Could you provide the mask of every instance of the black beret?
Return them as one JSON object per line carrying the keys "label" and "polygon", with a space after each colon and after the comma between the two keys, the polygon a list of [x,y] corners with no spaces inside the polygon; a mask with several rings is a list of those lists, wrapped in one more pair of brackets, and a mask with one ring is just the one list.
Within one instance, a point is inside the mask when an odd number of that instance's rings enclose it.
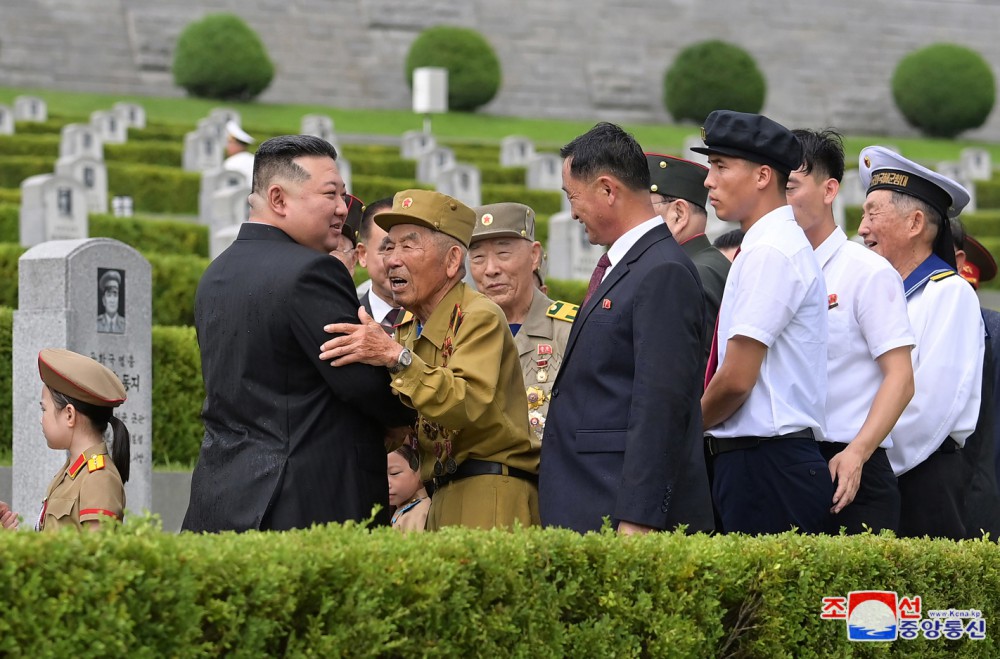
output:
{"label": "black beret", "polygon": [[702,129],[702,137],[706,147],[692,147],[692,151],[708,155],[716,154],[735,157],[770,166],[786,175],[802,166],[803,152],[799,141],[790,130],[762,115],[722,110],[717,110],[709,114]]}
{"label": "black beret", "polygon": [[650,192],[672,197],[683,199],[705,209],[707,200],[708,191],[704,184],[709,169],[698,163],[667,155],[652,153],[645,154],[650,175]]}

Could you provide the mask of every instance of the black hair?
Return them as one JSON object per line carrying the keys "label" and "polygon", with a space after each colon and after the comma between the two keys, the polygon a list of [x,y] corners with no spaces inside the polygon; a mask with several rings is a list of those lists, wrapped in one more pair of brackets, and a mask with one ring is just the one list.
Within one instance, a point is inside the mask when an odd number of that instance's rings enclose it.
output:
{"label": "black hair", "polygon": [[955,250],[965,250],[965,240],[966,234],[964,225],[960,218],[957,217],[950,219],[950,227]]}
{"label": "black hair", "polygon": [[394,451],[400,454],[406,461],[411,470],[415,471],[419,471],[420,467],[420,457],[418,452],[408,444],[404,444]]}
{"label": "black hair", "polygon": [[282,177],[295,181],[307,181],[310,175],[295,163],[293,159],[304,156],[327,156],[335,161],[338,155],[334,146],[320,138],[308,135],[283,135],[264,141],[257,150],[254,159],[252,191],[263,196],[274,178]]}
{"label": "black hair", "polygon": [[112,414],[114,408],[83,402],[50,388],[49,389],[56,409],[61,410],[72,403],[77,412],[88,418],[94,430],[103,436],[109,424],[112,428],[112,441],[111,458],[121,477],[123,484],[128,481],[130,472],[130,434],[123,422]]}
{"label": "black hair", "polygon": [[605,174],[612,175],[631,190],[648,192],[650,185],[650,176],[644,152],[634,137],[615,124],[601,121],[586,133],[577,137],[559,151],[562,158],[571,158],[570,171],[575,178],[588,181]]}
{"label": "black hair", "polygon": [[814,171],[841,182],[843,179],[845,167],[845,156],[843,140],[841,133],[829,128],[821,131],[816,131],[805,129],[797,129],[792,131],[802,146],[803,156],[803,169],[807,175]]}
{"label": "black hair", "polygon": [[744,236],[742,229],[734,229],[717,237],[712,245],[718,249],[726,249],[739,247],[742,243]]}
{"label": "black hair", "polygon": [[362,216],[361,223],[359,230],[360,242],[367,244],[371,234],[371,227],[373,223],[375,215],[385,211],[391,209],[393,201],[393,197],[386,197],[377,200],[367,205]]}

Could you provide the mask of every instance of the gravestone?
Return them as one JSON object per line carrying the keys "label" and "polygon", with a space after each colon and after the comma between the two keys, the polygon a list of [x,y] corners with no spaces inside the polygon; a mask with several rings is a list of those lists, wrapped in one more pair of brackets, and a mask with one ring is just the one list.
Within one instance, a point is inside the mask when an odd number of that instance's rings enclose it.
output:
{"label": "gravestone", "polygon": [[312,114],[302,116],[300,130],[301,134],[315,136],[320,138],[337,147],[336,136],[334,130],[334,123],[332,118],[326,115]]}
{"label": "gravestone", "polygon": [[117,102],[112,107],[113,111],[126,126],[127,128],[146,129],[146,114],[143,106],[135,103]]}
{"label": "gravestone", "polygon": [[975,184],[969,176],[965,168],[963,163],[951,161],[943,161],[938,163],[935,169],[938,173],[952,180],[965,188],[968,192],[970,196],[970,200],[962,212],[973,212],[977,210]]}
{"label": "gravestone", "polygon": [[[48,241],[25,252],[19,259],[19,307],[13,315],[13,508],[23,514],[28,528],[36,521],[49,482],[65,462],[66,452],[47,449],[39,423],[40,382],[36,358],[42,348],[65,348],[90,357],[113,370],[124,383],[128,400],[113,411],[130,431],[130,478],[125,487],[127,511],[137,514],[151,507],[152,360],[151,355],[151,267],[135,249],[109,238]],[[99,282],[109,271],[116,271],[120,281],[118,297],[101,296]],[[122,331],[106,331],[109,305],[118,304],[117,321],[110,326]]]}
{"label": "gravestone", "polygon": [[238,236],[241,225],[237,225],[228,226],[210,234],[210,256],[213,261],[216,258],[230,246],[235,241]]}
{"label": "gravestone", "polygon": [[416,180],[420,183],[434,183],[437,179],[438,174],[456,164],[454,153],[451,149],[444,147],[436,147],[431,151],[426,153],[419,157],[416,170]]}
{"label": "gravestone", "polygon": [[201,224],[211,224],[211,212],[213,195],[219,190],[236,187],[241,188],[249,188],[250,184],[241,173],[225,169],[221,167],[216,167],[202,172],[199,195],[199,217]]}
{"label": "gravestone", "polygon": [[46,102],[41,98],[30,96],[17,96],[14,101],[14,117],[16,121],[23,121],[44,122],[48,119]]}
{"label": "gravestone", "polygon": [[114,111],[94,111],[90,117],[90,125],[94,127],[103,142],[117,144],[125,143],[127,140],[127,126],[118,116]]}
{"label": "gravestone", "polygon": [[353,189],[352,184],[352,169],[350,161],[342,157],[338,153],[337,163],[338,169],[344,182],[346,192],[351,193]]}
{"label": "gravestone", "polygon": [[14,134],[15,130],[14,115],[12,109],[8,106],[0,104],[0,135],[9,135]]}
{"label": "gravestone", "polygon": [[685,139],[683,153],[681,157],[687,160],[708,166],[708,155],[699,153],[691,150],[694,147],[701,148],[705,146],[704,140],[697,136],[690,136]]}
{"label": "gravestone", "polygon": [[584,229],[580,223],[573,219],[570,213],[562,212],[550,216],[549,221],[548,256],[548,276],[557,279],[589,280],[600,257],[605,251],[602,246],[590,244]]}
{"label": "gravestone", "polygon": [[526,187],[529,189],[562,190],[562,173],[563,159],[558,154],[540,153],[532,157],[527,164],[526,173]]}
{"label": "gravestone", "polygon": [[232,121],[238,125],[242,126],[241,116],[239,112],[230,108],[222,107],[212,108],[207,118],[219,123],[224,126],[227,122]]}
{"label": "gravestone", "polygon": [[518,166],[525,166],[535,154],[535,147],[533,142],[528,138],[520,136],[509,136],[501,139],[500,150],[500,162],[501,166],[509,167]]}
{"label": "gravestone", "polygon": [[251,188],[244,186],[219,189],[212,196],[210,210],[209,232],[210,236],[219,230],[229,226],[242,224],[249,218],[249,205],[247,200]]}
{"label": "gravestone", "polygon": [[984,149],[976,148],[966,148],[961,151],[960,156],[960,160],[966,178],[972,181],[990,180],[993,175],[993,171],[990,152]]}
{"label": "gravestone", "polygon": [[85,156],[61,158],[57,161],[54,174],[74,179],[83,185],[87,202],[87,208],[90,213],[108,214],[108,193],[107,170],[104,162]]}
{"label": "gravestone", "polygon": [[847,169],[844,173],[837,198],[841,199],[845,207],[859,207],[863,206],[867,197],[867,190],[862,182],[859,169]]}
{"label": "gravestone", "polygon": [[417,159],[436,148],[436,140],[431,134],[420,131],[408,131],[403,133],[400,154],[402,158]]}
{"label": "gravestone", "polygon": [[60,130],[60,158],[73,157],[87,157],[102,161],[104,160],[103,142],[96,127],[86,124],[67,124]]}
{"label": "gravestone", "polygon": [[88,218],[86,188],[74,179],[52,174],[35,175],[24,180],[21,185],[20,228],[20,242],[22,246],[28,247],[49,241],[86,238],[88,234]]}
{"label": "gravestone", "polygon": [[220,142],[224,148],[227,138],[225,126],[225,122],[220,122],[211,118],[203,118],[198,121],[196,131],[213,139]]}
{"label": "gravestone", "polygon": [[201,171],[221,167],[224,159],[224,140],[220,139],[215,132],[210,129],[202,128],[185,134],[184,150],[182,162],[184,171]]}
{"label": "gravestone", "polygon": [[455,198],[470,207],[482,206],[481,187],[481,177],[479,169],[473,165],[462,163],[458,163],[439,173],[435,182],[437,191]]}

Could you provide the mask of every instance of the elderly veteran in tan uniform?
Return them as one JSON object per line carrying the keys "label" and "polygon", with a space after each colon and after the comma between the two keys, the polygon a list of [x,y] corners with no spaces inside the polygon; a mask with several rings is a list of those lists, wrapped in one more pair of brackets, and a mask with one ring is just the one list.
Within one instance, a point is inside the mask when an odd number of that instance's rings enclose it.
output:
{"label": "elderly veteran in tan uniform", "polygon": [[375,216],[376,225],[389,232],[382,245],[394,301],[414,315],[413,321],[397,327],[395,342],[360,308],[361,325],[328,324],[325,331],[340,335],[323,344],[320,357],[338,366],[359,361],[387,367],[393,375],[390,387],[419,414],[413,433],[405,440],[422,451],[423,478],[433,478],[436,485],[427,521],[429,531],[453,525],[484,528],[539,524],[537,476],[539,449],[531,440],[526,396],[517,351],[502,310],[489,299],[464,284],[466,254],[476,220],[475,211],[451,197],[433,191],[409,190],[395,194],[392,210]]}
{"label": "elderly veteran in tan uniform", "polygon": [[542,265],[542,246],[535,240],[535,213],[530,207],[517,203],[499,203],[475,208],[477,219],[469,251],[471,273],[478,289],[502,309],[510,326],[519,355],[524,378],[533,443],[540,448],[552,386],[563,358],[570,331],[578,306],[567,302],[551,300],[535,286],[534,275]]}
{"label": "elderly veteran in tan uniform", "polygon": [[[123,385],[111,370],[88,357],[64,349],[44,349],[38,355],[39,372],[43,383],[41,402],[43,433],[50,448],[69,452],[66,462],[49,485],[35,529],[49,531],[68,528],[96,527],[100,519],[122,520],[125,501],[124,484],[129,478],[129,434],[123,423],[112,415],[111,410],[125,401],[126,395]],[[111,457],[102,435],[110,422],[114,433],[114,452]]]}

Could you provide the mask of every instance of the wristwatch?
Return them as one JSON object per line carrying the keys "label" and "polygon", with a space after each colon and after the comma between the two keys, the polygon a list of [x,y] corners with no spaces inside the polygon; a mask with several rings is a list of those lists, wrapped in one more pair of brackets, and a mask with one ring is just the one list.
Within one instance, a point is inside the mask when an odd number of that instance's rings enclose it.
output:
{"label": "wristwatch", "polygon": [[387,367],[389,372],[393,374],[399,373],[411,365],[412,361],[412,354],[410,350],[406,348],[403,348],[399,355],[395,364]]}

